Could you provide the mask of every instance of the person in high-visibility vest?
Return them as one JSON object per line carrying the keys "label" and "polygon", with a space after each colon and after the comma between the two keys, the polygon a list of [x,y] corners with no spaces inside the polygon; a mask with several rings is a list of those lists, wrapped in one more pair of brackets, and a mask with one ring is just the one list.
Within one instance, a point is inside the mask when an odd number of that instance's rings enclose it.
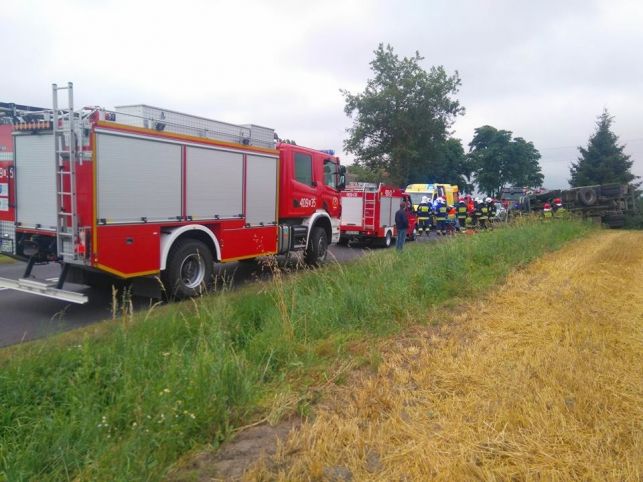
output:
{"label": "person in high-visibility vest", "polygon": [[456,214],[458,222],[458,226],[461,231],[465,229],[467,225],[467,205],[464,199],[460,199],[457,204],[457,212]]}
{"label": "person in high-visibility vest", "polygon": [[548,221],[552,219],[553,215],[551,204],[547,201],[544,205],[543,210],[543,217],[545,221]]}
{"label": "person in high-visibility vest", "polygon": [[447,206],[447,230],[449,234],[454,234],[457,230],[457,210],[455,206]]}
{"label": "person in high-visibility vest", "polygon": [[489,215],[489,209],[486,203],[481,200],[477,203],[476,213],[477,221],[480,229],[487,229],[487,223]]}
{"label": "person in high-visibility vest", "polygon": [[439,234],[446,235],[447,209],[446,203],[443,198],[439,197],[437,200],[435,210],[435,215],[437,223],[437,233]]}
{"label": "person in high-visibility vest", "polygon": [[568,217],[569,212],[563,206],[561,198],[555,198],[553,201],[553,205],[552,209],[553,213],[553,217],[559,219]]}
{"label": "person in high-visibility vest", "polygon": [[474,199],[470,196],[469,195],[467,202],[467,227],[471,228],[474,227],[475,221],[475,204]]}
{"label": "person in high-visibility vest", "polygon": [[428,197],[423,196],[420,203],[417,208],[417,214],[418,218],[416,228],[419,236],[424,232],[427,235],[429,235],[430,227],[430,223],[431,207],[430,202]]}

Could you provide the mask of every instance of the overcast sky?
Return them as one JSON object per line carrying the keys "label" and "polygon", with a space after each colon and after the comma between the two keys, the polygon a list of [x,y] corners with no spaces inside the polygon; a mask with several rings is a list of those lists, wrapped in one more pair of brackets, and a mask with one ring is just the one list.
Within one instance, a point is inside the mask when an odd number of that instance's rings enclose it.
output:
{"label": "overcast sky", "polygon": [[615,118],[613,129],[635,161],[634,174],[643,175],[643,1],[488,0],[364,1],[339,0],[151,1],[146,0],[58,1],[1,1],[0,15],[1,49],[0,101],[51,106],[50,83],[74,81],[77,105],[98,105],[109,108],[118,105],[144,103],[236,123],[254,123],[275,128],[282,138],[293,138],[299,144],[317,148],[334,148],[348,162],[352,158],[341,151],[346,129],[352,124],[343,111],[344,102],[339,90],[363,91],[378,42],[390,43],[401,56],[411,56],[417,49],[424,58],[424,66],[443,65],[450,73],[458,69],[463,83],[458,98],[467,111],[454,125],[454,135],[468,145],[476,127],[488,124],[534,142],[542,155],[541,164],[548,188],[566,187],[569,164],[594,131],[596,118],[606,107]]}

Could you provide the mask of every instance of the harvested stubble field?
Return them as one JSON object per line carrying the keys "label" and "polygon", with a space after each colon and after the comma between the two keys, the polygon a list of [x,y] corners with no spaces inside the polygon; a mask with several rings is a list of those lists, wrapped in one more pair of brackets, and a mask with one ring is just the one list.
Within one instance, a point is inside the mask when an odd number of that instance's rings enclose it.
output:
{"label": "harvested stubble field", "polygon": [[511,275],[504,286],[447,318],[437,327],[419,326],[382,344],[382,359],[376,373],[364,371],[354,374],[350,381],[326,394],[311,420],[292,433],[271,460],[262,460],[244,475],[249,480],[602,480],[635,481],[643,477],[643,338],[643,233],[602,231],[548,255]]}

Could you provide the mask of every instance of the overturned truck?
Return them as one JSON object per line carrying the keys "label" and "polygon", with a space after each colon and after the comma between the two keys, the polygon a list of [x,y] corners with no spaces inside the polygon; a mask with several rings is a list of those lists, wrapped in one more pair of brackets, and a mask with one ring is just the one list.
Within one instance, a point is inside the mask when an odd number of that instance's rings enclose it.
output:
{"label": "overturned truck", "polygon": [[542,211],[547,203],[552,203],[556,199],[560,199],[563,208],[570,212],[606,225],[613,228],[619,228],[624,226],[626,214],[636,212],[638,208],[638,199],[640,194],[633,185],[613,183],[609,184],[577,187],[566,190],[553,190],[525,196],[521,204],[523,210],[529,212]]}

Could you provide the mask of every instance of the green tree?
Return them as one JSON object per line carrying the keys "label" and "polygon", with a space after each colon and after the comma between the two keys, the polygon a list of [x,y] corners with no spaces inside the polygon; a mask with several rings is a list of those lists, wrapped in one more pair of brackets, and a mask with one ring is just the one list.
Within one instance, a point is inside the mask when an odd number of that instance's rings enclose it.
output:
{"label": "green tree", "polygon": [[464,110],[452,96],[457,93],[460,82],[458,74],[448,75],[442,66],[432,67],[427,72],[419,65],[423,59],[417,51],[414,57],[400,59],[391,46],[380,44],[375,52],[375,58],[370,64],[374,77],[368,80],[365,91],[355,94],[342,90],[345,100],[345,113],[354,120],[344,144],[346,151],[355,154],[357,163],[372,170],[383,169],[389,173],[391,182],[403,186],[410,181],[425,177],[439,166],[440,157],[450,129],[457,115],[463,114]]}
{"label": "green tree", "polygon": [[389,175],[383,168],[375,169],[371,169],[362,165],[357,164],[347,165],[347,178],[348,182],[372,182],[376,183],[383,182],[389,182]]}
{"label": "green tree", "polygon": [[457,185],[462,192],[470,192],[474,189],[471,183],[472,171],[471,162],[466,154],[461,139],[449,138],[438,147],[437,161],[432,168],[429,177],[426,173],[421,178],[413,181],[424,182],[439,182]]}
{"label": "green tree", "polygon": [[571,177],[569,181],[571,187],[611,183],[629,183],[637,178],[630,170],[633,164],[629,156],[624,153],[624,145],[618,145],[618,138],[611,130],[613,119],[605,109],[597,120],[595,133],[590,137],[586,148],[579,147],[580,156],[576,162],[572,162],[570,169]]}
{"label": "green tree", "polygon": [[488,125],[475,129],[474,137],[469,145],[470,149],[469,158],[478,190],[492,196],[498,194],[504,185],[513,185],[531,187],[541,186],[544,178],[539,164],[540,154],[533,144],[520,137],[512,138],[512,131],[500,130]]}

